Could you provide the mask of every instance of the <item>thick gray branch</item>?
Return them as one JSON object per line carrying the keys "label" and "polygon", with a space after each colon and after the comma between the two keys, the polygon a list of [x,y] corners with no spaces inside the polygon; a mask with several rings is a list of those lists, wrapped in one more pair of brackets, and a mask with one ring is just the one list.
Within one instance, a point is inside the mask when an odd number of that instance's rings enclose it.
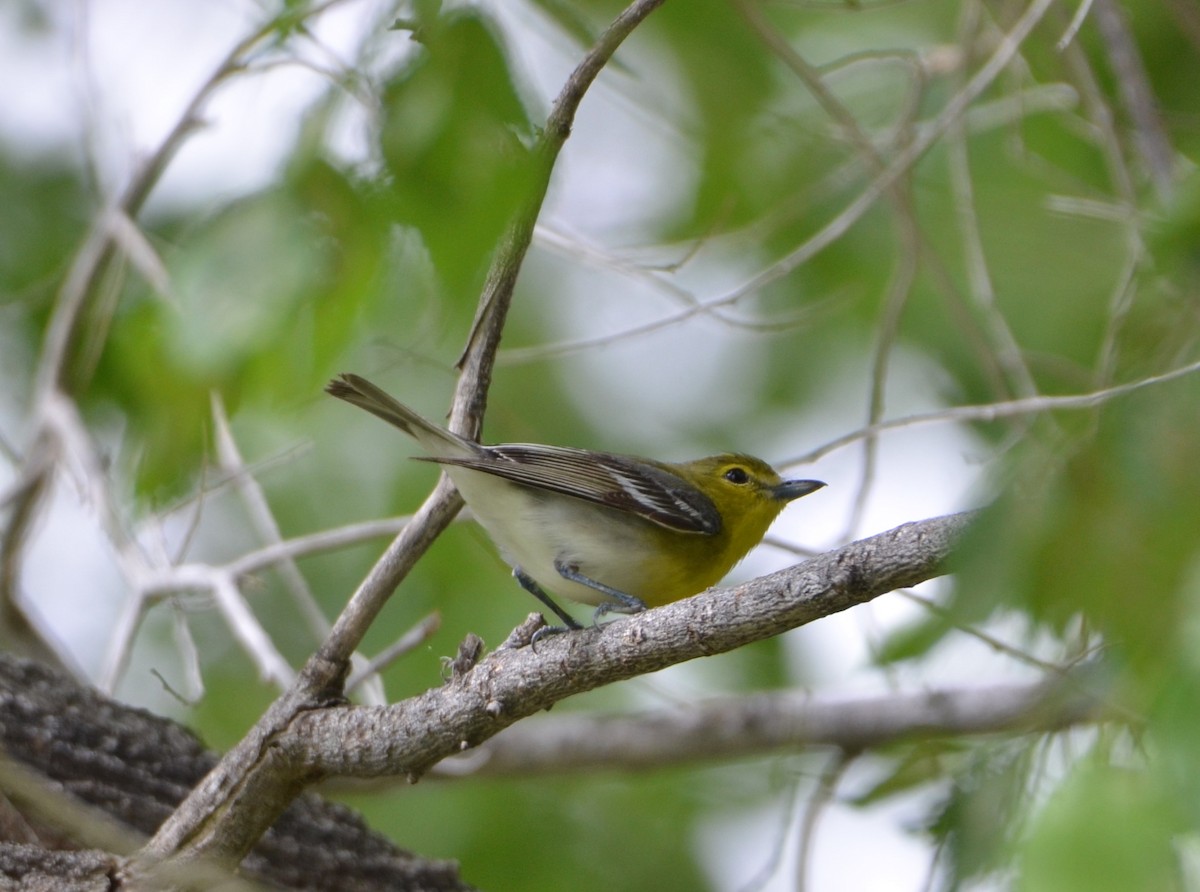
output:
{"label": "thick gray branch", "polygon": [[806,692],[784,692],[720,698],[680,708],[632,715],[552,715],[516,724],[459,761],[441,762],[433,771],[442,776],[523,776],[595,770],[644,770],[690,762],[758,756],[812,746],[826,746],[852,752],[910,739],[1015,732],[1052,731],[1109,715],[1102,696],[1071,675],[1040,683],[996,685],[844,699],[816,698]]}
{"label": "thick gray branch", "polygon": [[445,686],[390,707],[333,708],[304,713],[275,742],[282,756],[312,773],[374,777],[397,773],[417,777],[443,758],[480,744],[517,720],[540,711],[569,696],[698,657],[719,653],[780,633],[869,600],[897,588],[914,585],[939,575],[954,542],[970,516],[954,515],[904,525],[738,587],[715,590],[592,630],[556,636],[533,647],[502,648]]}

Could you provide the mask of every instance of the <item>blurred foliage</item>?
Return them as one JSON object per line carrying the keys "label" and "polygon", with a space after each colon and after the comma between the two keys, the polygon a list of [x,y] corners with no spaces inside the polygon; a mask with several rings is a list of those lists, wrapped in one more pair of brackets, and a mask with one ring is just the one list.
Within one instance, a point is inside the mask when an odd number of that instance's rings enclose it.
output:
{"label": "blurred foliage", "polygon": [[[215,561],[240,554],[245,520],[214,466],[211,394],[221,394],[237,438],[287,537],[414,509],[437,477],[390,429],[319,394],[332,373],[359,369],[434,418],[443,412],[492,248],[528,188],[532,145],[550,101],[528,70],[549,45],[569,64],[620,9],[617,4],[538,0],[513,17],[481,5],[426,3],[386,10],[354,60],[356,78],[332,78],[307,110],[276,179],[249,194],[203,206],[159,208],[138,222],[168,273],[169,289],[159,294],[135,262],[115,262],[83,340],[93,354],[74,356],[78,404],[104,441],[132,523],[170,507],[171,552]],[[1199,46],[1177,19],[1180,3],[1123,6],[1177,161],[1175,193],[1158,196],[1142,162],[1111,51],[1090,20],[1063,50],[1067,11],[1054,8],[1007,71],[966,111],[961,148],[944,138],[839,238],[771,285],[657,331],[548,359],[516,357],[496,371],[487,438],[548,441],[683,456],[710,442],[748,449],[787,420],[822,409],[847,368],[864,381],[887,319],[890,362],[907,350],[938,369],[919,394],[888,389],[884,402],[987,403],[1032,394],[1076,394],[1162,374],[1196,359],[1200,322]],[[963,549],[946,609],[886,635],[875,655],[888,673],[933,663],[961,638],[960,627],[1016,620],[1041,661],[1103,657],[1129,724],[1063,735],[898,744],[877,754],[885,770],[845,803],[865,810],[916,790],[928,792],[925,817],[909,830],[940,855],[935,886],[1087,891],[1186,888],[1180,853],[1200,834],[1200,472],[1200,377],[1155,384],[1095,407],[975,424],[971,432],[990,452],[984,511]],[[577,133],[622,134],[665,141],[672,153],[646,206],[614,187],[623,222],[598,225],[551,190],[560,228],[610,246],[654,242],[651,267],[680,263],[677,280],[709,299],[784,259],[832,222],[944,107],[1025,7],[936,1],[764,5],[771,22],[857,124],[847,133],[729,2],[667,3],[623,49],[584,104]],[[705,888],[698,825],[735,807],[774,809],[762,763],[714,769],[501,782],[438,782],[354,798],[378,826],[421,854],[459,859],[469,880],[493,889]],[[70,152],[32,149],[0,131],[0,363],[12,405],[24,403],[40,345],[71,261],[102,207],[91,174]],[[442,631],[384,676],[394,700],[440,683],[440,660],[470,630],[494,647],[533,605],[477,529],[454,525],[402,585],[364,645],[373,654],[430,611],[441,614]],[[522,277],[504,347],[533,349],[622,331],[691,307],[689,295],[663,295],[578,252],[558,254],[537,248]],[[207,613],[191,619],[209,692],[190,718],[215,744],[230,745],[273,696],[220,622]],[[777,640],[704,662],[690,678],[700,693],[819,684],[819,656],[804,665]],[[371,542],[299,562],[323,612],[334,616],[383,545]],[[246,581],[254,606],[287,658],[298,664],[315,644],[280,580],[268,572]],[[694,378],[702,410],[635,421],[623,417]],[[626,684],[561,708],[620,708],[675,695]],[[642,147],[616,161],[580,150],[586,181],[602,196]],[[58,21],[36,2],[21,4],[20,26],[44,38]],[[286,3],[277,46],[303,38],[304,4]],[[358,157],[335,148],[350,107],[366,137]],[[860,420],[869,398],[863,390],[850,411]],[[175,646],[157,629],[157,658]],[[740,380],[754,380],[754,392],[726,392]],[[985,271],[971,240],[977,225]]]}
{"label": "blurred foliage", "polygon": [[1080,892],[1087,890],[1149,889],[1166,890],[1187,888],[1180,873],[1174,838],[1188,826],[1177,818],[1179,800],[1157,786],[1144,772],[1086,760],[1077,765],[1036,820],[1021,862],[1021,890]]}
{"label": "blurred foliage", "polygon": [[478,291],[486,261],[522,197],[530,190],[532,166],[521,140],[530,138],[532,128],[515,85],[506,53],[488,18],[471,9],[445,14],[421,24],[413,36],[423,48],[416,61],[389,78],[383,89],[383,123],[379,138],[396,219],[418,229],[449,294],[470,303]]}
{"label": "blurred foliage", "polygon": [[467,787],[431,780],[382,800],[356,796],[349,801],[377,826],[392,825],[406,845],[424,853],[457,859],[464,865],[464,878],[484,889],[516,889],[550,892],[564,888],[600,888],[616,875],[631,888],[655,888],[683,892],[705,886],[693,856],[691,830],[707,796],[690,772],[666,772],[652,776],[543,779],[531,782],[488,782]]}
{"label": "blurred foliage", "polygon": [[35,319],[43,320],[58,279],[64,271],[64,259],[70,248],[80,240],[93,210],[83,183],[67,155],[29,158],[0,143],[0,192],[5,198],[4,214],[0,214],[0,301],[9,306],[19,301],[21,308]]}

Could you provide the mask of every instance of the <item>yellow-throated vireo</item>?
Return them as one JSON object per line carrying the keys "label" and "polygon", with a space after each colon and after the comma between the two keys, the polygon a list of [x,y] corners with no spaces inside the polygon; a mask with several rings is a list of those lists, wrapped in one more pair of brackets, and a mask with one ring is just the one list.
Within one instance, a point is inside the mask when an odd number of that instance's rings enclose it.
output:
{"label": "yellow-throated vireo", "polygon": [[329,383],[326,392],[372,413],[412,436],[427,454],[421,458],[441,464],[473,514],[512,565],[515,578],[573,630],[581,625],[549,596],[546,590],[595,607],[595,619],[609,612],[632,613],[690,596],[715,584],[762,539],[771,523],[788,503],[826,485],[816,480],[784,480],[767,462],[744,454],[723,454],[676,464],[583,449],[530,444],[480,445],[428,421],[362,377],[347,373]]}

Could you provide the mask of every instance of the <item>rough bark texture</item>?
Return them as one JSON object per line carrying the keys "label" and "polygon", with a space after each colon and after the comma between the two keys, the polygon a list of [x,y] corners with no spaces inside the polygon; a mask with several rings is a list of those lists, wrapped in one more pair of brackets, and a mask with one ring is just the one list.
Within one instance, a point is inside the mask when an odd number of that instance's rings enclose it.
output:
{"label": "rough bark texture", "polygon": [[[206,750],[193,734],[173,722],[115,702],[33,662],[0,655],[0,741],[10,767],[17,766],[80,802],[99,809],[139,835],[150,835],[216,762],[216,755]],[[277,821],[242,865],[241,875],[271,886],[312,890],[467,890],[452,863],[425,860],[399,849],[371,830],[351,810],[303,795]],[[97,851],[47,851],[72,845],[72,839],[32,802],[5,784],[10,806],[0,824],[0,887],[27,889],[108,889],[118,856]]]}

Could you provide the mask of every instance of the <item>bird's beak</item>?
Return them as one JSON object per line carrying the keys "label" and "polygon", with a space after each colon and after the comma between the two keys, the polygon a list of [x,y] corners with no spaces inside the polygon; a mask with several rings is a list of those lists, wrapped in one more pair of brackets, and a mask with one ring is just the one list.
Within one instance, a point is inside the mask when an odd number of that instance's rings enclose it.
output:
{"label": "bird's beak", "polygon": [[775,498],[782,502],[789,502],[814,492],[827,485],[823,482],[815,480],[784,480],[773,488],[772,493]]}

